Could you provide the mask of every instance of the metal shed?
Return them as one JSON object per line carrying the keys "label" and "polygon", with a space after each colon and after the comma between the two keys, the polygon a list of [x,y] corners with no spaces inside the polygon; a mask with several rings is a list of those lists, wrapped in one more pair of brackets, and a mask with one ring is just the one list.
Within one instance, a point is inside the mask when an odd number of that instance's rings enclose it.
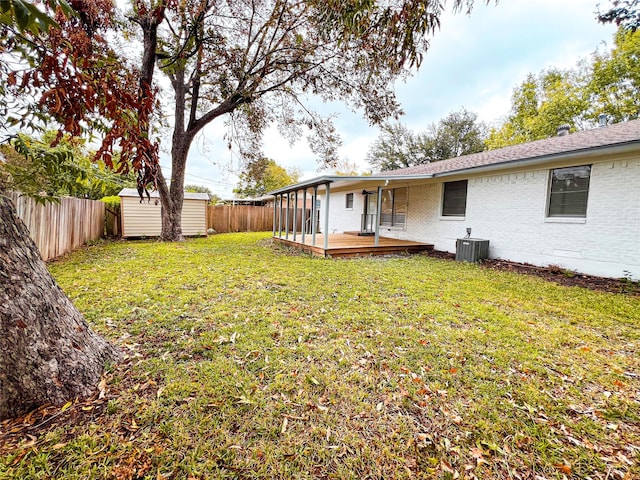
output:
{"label": "metal shed", "polygon": [[[119,194],[121,201],[122,237],[158,237],[161,233],[161,206],[158,192],[151,192],[151,199],[148,203],[146,197],[141,204],[137,189],[125,188]],[[185,193],[182,214],[182,231],[184,236],[200,236],[206,234],[206,225],[207,205],[209,198],[207,193]]]}

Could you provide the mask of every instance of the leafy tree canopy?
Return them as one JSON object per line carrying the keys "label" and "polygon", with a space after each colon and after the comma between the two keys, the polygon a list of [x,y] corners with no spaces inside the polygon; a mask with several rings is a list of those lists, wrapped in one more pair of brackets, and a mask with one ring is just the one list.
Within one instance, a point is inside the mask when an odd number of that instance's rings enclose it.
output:
{"label": "leafy tree canopy", "polygon": [[614,38],[614,48],[608,52],[597,52],[593,55],[591,67],[586,88],[591,100],[591,107],[587,112],[587,118],[595,123],[600,112],[606,114],[611,122],[619,122],[637,118],[640,114],[640,31],[631,31],[620,27]]}
{"label": "leafy tree canopy", "polygon": [[239,182],[238,187],[233,191],[237,196],[248,198],[255,198],[265,195],[270,191],[298,182],[300,174],[299,170],[295,169],[286,169],[278,165],[273,159],[263,158],[248,163],[246,170],[239,177]]}
{"label": "leafy tree canopy", "polygon": [[7,0],[0,3],[0,26],[3,40],[0,46],[0,130],[14,135],[19,130],[41,130],[59,127],[59,134],[53,145],[67,132],[76,137],[92,133],[101,141],[96,158],[101,158],[110,168],[115,150],[119,151],[120,161],[116,167],[126,170],[132,165],[137,169],[144,154],[155,155],[156,149],[140,129],[137,120],[139,114],[151,112],[153,105],[152,95],[146,101],[138,96],[138,71],[125,56],[118,54],[107,40],[116,30],[114,3],[108,0],[48,0],[40,2],[31,2],[24,0]]}
{"label": "leafy tree canopy", "polygon": [[635,31],[640,28],[640,0],[611,0],[612,7],[608,10],[604,12],[598,12],[598,20],[603,23],[615,23],[617,25],[629,30]]}
{"label": "leafy tree canopy", "polygon": [[[52,27],[59,27],[55,20],[41,10],[32,2],[21,0],[2,0],[0,3],[0,24],[10,26],[17,27],[20,32],[25,32],[36,33],[45,32]],[[62,0],[47,0],[42,2],[50,9],[54,10],[60,8],[66,16],[72,15],[73,11],[66,1]]]}
{"label": "leafy tree canopy", "polygon": [[604,114],[610,122],[619,122],[637,118],[640,112],[640,32],[620,28],[614,38],[614,47],[611,51],[594,53],[589,62],[584,60],[573,70],[547,70],[537,75],[529,74],[526,80],[513,91],[511,110],[505,121],[500,127],[492,129],[486,142],[487,148],[492,149],[555,136],[560,125],[569,125],[571,131],[593,128],[598,122],[599,115]]}
{"label": "leafy tree canopy", "polygon": [[[18,191],[39,201],[54,200],[63,196],[71,196],[98,200],[104,196],[115,195],[124,187],[135,187],[135,178],[132,174],[126,175],[116,174],[101,161],[92,162],[92,155],[84,148],[84,140],[66,135],[58,140],[56,131],[50,131],[43,134],[40,139],[36,140],[26,135],[19,134],[0,147],[0,152],[5,159],[0,164],[1,189]],[[52,147],[52,142],[57,145]]]}
{"label": "leafy tree canopy", "polygon": [[207,187],[200,185],[191,184],[189,185],[185,185],[184,190],[185,192],[194,193],[207,193],[209,196],[209,205],[215,205],[219,203],[223,200],[219,195],[213,194],[211,190]]}
{"label": "leafy tree canopy", "polygon": [[437,123],[431,124],[425,132],[416,134],[400,123],[383,125],[381,134],[368,151],[366,159],[373,167],[383,171],[398,169],[478,152],[483,150],[487,127],[478,120],[478,115],[463,108],[459,111],[451,113]]}
{"label": "leafy tree canopy", "polygon": [[366,160],[375,169],[385,171],[403,168],[428,162],[420,149],[418,136],[404,125],[400,123],[387,123],[381,127],[381,131],[379,136],[374,142],[367,153]]}
{"label": "leafy tree canopy", "polygon": [[350,162],[348,158],[344,158],[337,161],[333,172],[335,175],[346,176],[371,175],[368,172],[360,173],[358,169],[358,164]]}
{"label": "leafy tree canopy", "polygon": [[184,190],[185,192],[194,193],[206,193],[210,196],[212,196],[212,194],[211,190],[207,187],[201,185],[189,184],[191,185],[186,185],[184,186]]}
{"label": "leafy tree canopy", "polygon": [[580,128],[585,119],[583,114],[589,107],[589,100],[581,86],[585,84],[580,72],[550,70],[535,76],[530,74],[524,82],[513,91],[511,112],[500,129],[492,129],[487,139],[486,144],[489,149],[500,148],[506,146],[550,137],[556,134],[558,126],[568,124],[572,132]]}

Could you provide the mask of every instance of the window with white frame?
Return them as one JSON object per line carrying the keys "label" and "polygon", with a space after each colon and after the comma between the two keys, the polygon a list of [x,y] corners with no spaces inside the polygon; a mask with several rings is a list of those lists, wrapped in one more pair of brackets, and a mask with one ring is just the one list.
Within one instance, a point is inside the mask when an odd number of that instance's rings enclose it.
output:
{"label": "window with white frame", "polygon": [[468,180],[459,180],[461,181],[444,182],[443,187],[442,216],[463,217],[466,215],[466,205]]}
{"label": "window with white frame", "polygon": [[404,227],[406,222],[408,191],[407,186],[402,188],[386,189],[382,191],[382,195],[380,223],[381,226],[385,226]]}
{"label": "window with white frame", "polygon": [[586,217],[587,205],[590,179],[591,165],[584,165],[580,166],[552,169],[550,172],[550,180],[547,213],[547,217]]}
{"label": "window with white frame", "polygon": [[347,193],[345,196],[345,208],[351,210],[353,209],[354,195],[353,193]]}

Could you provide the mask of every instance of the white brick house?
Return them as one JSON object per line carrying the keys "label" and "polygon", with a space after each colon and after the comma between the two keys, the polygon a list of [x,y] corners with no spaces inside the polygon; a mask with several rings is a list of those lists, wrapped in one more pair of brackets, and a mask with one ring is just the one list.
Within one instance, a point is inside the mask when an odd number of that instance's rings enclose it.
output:
{"label": "white brick house", "polygon": [[[382,237],[432,243],[437,250],[455,252],[456,240],[465,236],[467,227],[472,229],[472,236],[490,240],[489,257],[546,266],[553,265],[583,273],[611,277],[629,277],[640,280],[640,120],[627,122],[576,133],[365,177],[324,176],[273,192],[276,198],[297,192],[312,195],[315,190],[320,201],[319,227],[330,233],[366,229]],[[362,224],[366,203],[369,223]]]}

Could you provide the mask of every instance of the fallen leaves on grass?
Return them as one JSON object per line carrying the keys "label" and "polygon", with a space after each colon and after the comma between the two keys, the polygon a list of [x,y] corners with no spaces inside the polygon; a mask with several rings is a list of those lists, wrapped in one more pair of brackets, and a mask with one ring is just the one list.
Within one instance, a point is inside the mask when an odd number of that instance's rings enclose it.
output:
{"label": "fallen leaves on grass", "polygon": [[[640,309],[632,297],[564,288],[532,278],[419,256],[333,262],[296,255],[282,255],[259,243],[265,235],[225,235],[185,242],[180,249],[154,242],[118,243],[75,254],[51,267],[63,288],[71,294],[89,321],[130,354],[125,364],[114,367],[100,385],[94,399],[45,409],[0,425],[0,476],[21,478],[33,471],[54,471],[62,478],[90,478],[97,469],[108,478],[197,478],[208,477],[269,478],[391,478],[544,479],[583,478],[619,480],[640,475],[637,463],[640,432],[637,410],[640,388],[637,321]],[[139,268],[146,268],[145,282],[134,281]],[[117,284],[108,283],[116,270],[121,278]],[[96,254],[109,258],[95,263]]]}

